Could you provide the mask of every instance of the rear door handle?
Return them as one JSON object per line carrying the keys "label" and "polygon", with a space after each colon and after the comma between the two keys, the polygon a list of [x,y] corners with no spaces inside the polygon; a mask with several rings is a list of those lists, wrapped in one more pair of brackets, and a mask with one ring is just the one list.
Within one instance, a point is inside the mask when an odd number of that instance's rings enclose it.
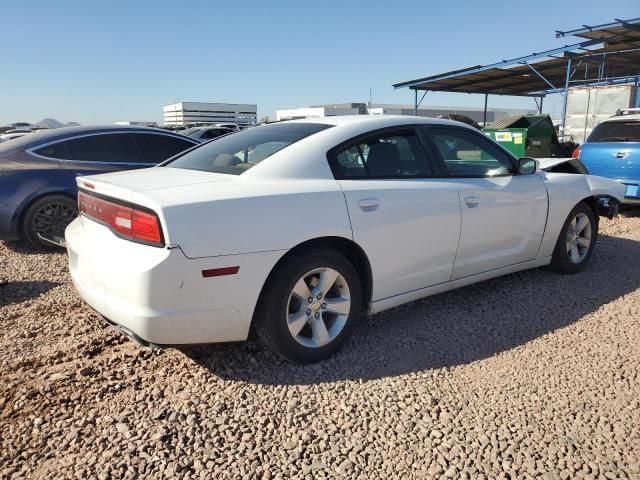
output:
{"label": "rear door handle", "polygon": [[371,212],[377,210],[379,206],[379,200],[376,198],[365,198],[367,199],[362,199],[358,201],[358,204],[361,210],[365,212]]}
{"label": "rear door handle", "polygon": [[477,207],[480,202],[480,198],[475,196],[464,197],[465,204],[470,208]]}

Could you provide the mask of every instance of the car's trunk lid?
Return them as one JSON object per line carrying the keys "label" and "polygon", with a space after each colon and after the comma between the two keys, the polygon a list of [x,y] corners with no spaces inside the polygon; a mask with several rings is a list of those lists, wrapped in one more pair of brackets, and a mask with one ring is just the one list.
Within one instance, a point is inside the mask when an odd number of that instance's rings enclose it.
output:
{"label": "car's trunk lid", "polygon": [[222,181],[230,179],[231,175],[220,174],[195,170],[164,167],[154,167],[146,169],[124,171],[77,178],[77,185],[83,189],[111,197],[130,201],[134,192],[139,192],[198,184]]}

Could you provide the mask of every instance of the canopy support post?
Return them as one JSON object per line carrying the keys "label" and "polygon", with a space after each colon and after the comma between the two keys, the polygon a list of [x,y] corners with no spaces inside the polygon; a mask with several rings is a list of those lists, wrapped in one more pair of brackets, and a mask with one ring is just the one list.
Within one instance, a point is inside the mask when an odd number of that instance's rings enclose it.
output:
{"label": "canopy support post", "polygon": [[417,95],[417,89],[414,89],[414,94],[415,92],[414,99],[414,116],[417,116],[417,111],[428,91],[429,90],[425,90],[420,100],[418,102]]}
{"label": "canopy support post", "polygon": [[525,63],[529,68],[531,70],[540,78],[546,83],[553,89],[557,88],[548,80],[535,68],[530,64],[525,62]]}
{"label": "canopy support post", "polygon": [[566,141],[565,127],[566,123],[567,106],[569,83],[571,75],[571,69],[572,59],[570,56],[567,61],[566,79],[565,80],[563,105],[561,126],[562,130],[562,137],[563,141]]}
{"label": "canopy support post", "polygon": [[484,105],[483,116],[483,128],[486,127],[487,117],[488,96],[489,95],[485,93]]}

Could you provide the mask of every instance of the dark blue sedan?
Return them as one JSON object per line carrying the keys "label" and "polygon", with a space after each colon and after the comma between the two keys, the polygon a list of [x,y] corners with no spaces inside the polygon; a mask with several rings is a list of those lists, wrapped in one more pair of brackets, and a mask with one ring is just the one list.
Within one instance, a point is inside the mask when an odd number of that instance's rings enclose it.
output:
{"label": "dark blue sedan", "polygon": [[123,126],[101,127],[70,127],[40,132],[0,143],[0,240],[14,240],[25,238],[35,247],[48,247],[63,242],[65,228],[77,214],[77,196],[76,177],[121,170],[150,167],[200,143],[191,138],[154,128]]}

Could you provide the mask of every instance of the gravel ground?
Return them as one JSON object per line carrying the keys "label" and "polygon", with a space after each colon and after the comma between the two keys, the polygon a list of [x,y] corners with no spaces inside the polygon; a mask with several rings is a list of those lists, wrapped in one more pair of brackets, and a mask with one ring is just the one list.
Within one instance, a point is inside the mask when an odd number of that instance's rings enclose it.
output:
{"label": "gravel ground", "polygon": [[576,276],[561,276],[542,269],[512,275],[417,302],[364,320],[342,353],[327,362],[304,367],[287,364],[250,342],[189,349],[152,350],[140,347],[110,329],[82,302],[71,286],[64,253],[44,254],[20,246],[0,245],[0,476],[4,478],[381,478],[592,478],[640,478],[640,216],[632,214],[602,223],[602,236],[589,268]]}

